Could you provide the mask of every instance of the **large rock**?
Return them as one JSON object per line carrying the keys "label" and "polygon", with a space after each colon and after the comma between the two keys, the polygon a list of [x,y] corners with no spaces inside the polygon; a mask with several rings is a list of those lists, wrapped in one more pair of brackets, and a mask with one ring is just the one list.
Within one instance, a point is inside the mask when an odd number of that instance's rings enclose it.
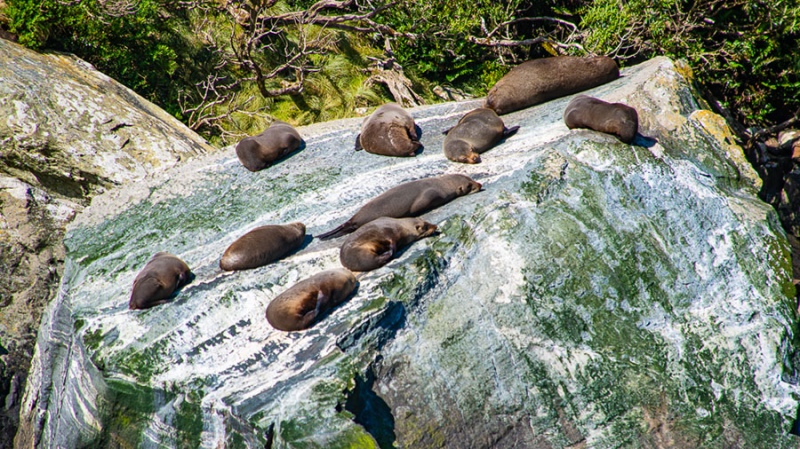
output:
{"label": "large rock", "polygon": [[[568,131],[561,118],[569,97],[504,116],[507,125],[521,125],[519,133],[484,155],[481,165],[455,165],[441,154],[442,132],[480,102],[454,103],[413,109],[426,149],[416,158],[388,158],[350,150],[361,120],[344,120],[300,129],[308,147],[286,160],[257,174],[243,170],[230,148],[224,154],[203,156],[143,182],[100,195],[71,225],[66,239],[67,265],[61,292],[44,317],[24,402],[25,434],[16,440],[19,447],[227,447],[314,448],[377,447],[432,448],[797,447],[797,439],[789,434],[799,406],[794,344],[797,327],[788,243],[773,209],[756,198],[759,182],[719,117],[699,107],[679,67],[664,58],[624,70],[622,78],[588,92],[609,101],[623,101],[638,109],[644,138],[634,147],[589,130]],[[301,278],[338,265],[338,241],[314,241],[287,259],[256,270],[224,274],[217,266],[220,255],[233,240],[255,226],[300,220],[315,234],[330,229],[375,195],[404,181],[457,171],[483,182],[485,191],[461,198],[424,216],[441,227],[442,234],[417,242],[384,268],[361,275],[357,295],[306,332],[285,333],[272,330],[263,315],[269,301]],[[127,310],[132,279],[154,252],[171,251],[186,260],[198,277],[170,303],[145,311]]]}
{"label": "large rock", "polygon": [[64,264],[63,239],[66,225],[97,193],[172,166],[182,159],[213,149],[173,117],[73,56],[62,54],[39,54],[0,38],[0,437],[0,448],[11,447],[19,414],[19,405],[44,304],[56,294]]}

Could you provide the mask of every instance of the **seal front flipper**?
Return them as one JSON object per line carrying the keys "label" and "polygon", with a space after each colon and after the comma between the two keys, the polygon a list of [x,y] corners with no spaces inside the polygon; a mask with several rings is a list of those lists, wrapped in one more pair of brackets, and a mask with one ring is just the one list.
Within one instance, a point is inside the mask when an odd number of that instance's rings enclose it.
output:
{"label": "seal front flipper", "polygon": [[[314,308],[306,312],[300,319],[300,325],[302,329],[306,329],[311,326],[316,318],[319,316],[321,309],[323,305],[327,304],[329,298],[324,294],[322,290],[318,290],[316,296],[316,303]],[[309,295],[309,300],[304,301],[305,304],[311,303],[310,299],[314,296],[312,291]]]}
{"label": "seal front flipper", "polygon": [[360,141],[361,134],[360,133],[356,136],[354,150],[357,151],[359,151],[363,149],[363,148]]}
{"label": "seal front flipper", "polygon": [[519,130],[520,126],[517,126],[519,125],[508,128],[504,128],[502,136],[503,140],[504,139],[514,135]]}

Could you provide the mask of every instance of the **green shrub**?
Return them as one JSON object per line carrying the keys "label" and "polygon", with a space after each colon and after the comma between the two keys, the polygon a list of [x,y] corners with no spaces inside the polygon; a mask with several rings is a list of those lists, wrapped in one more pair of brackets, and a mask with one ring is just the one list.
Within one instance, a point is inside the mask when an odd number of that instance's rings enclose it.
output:
{"label": "green shrub", "polygon": [[584,44],[588,50],[603,54],[611,54],[628,63],[637,62],[658,55],[687,59],[701,82],[736,115],[739,121],[749,126],[761,126],[785,120],[800,107],[800,55],[797,51],[800,26],[800,2],[796,0],[769,1],[749,0],[738,2],[662,0],[655,1],[637,0],[626,1],[612,0],[595,0],[583,9],[581,26],[587,34]]}

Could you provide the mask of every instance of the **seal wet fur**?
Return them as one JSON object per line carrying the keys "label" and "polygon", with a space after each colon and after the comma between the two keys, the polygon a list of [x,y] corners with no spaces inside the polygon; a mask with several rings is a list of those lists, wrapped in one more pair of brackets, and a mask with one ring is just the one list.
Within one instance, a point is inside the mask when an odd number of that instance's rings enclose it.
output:
{"label": "seal wet fur", "polygon": [[374,154],[390,156],[410,157],[415,156],[417,151],[421,146],[413,117],[399,105],[395,103],[388,103],[378,108],[363,122],[360,133],[356,138],[355,151],[363,149],[367,152]]}
{"label": "seal wet fur", "polygon": [[484,106],[492,109],[501,115],[522,109],[560,97],[572,94],[604,84],[619,77],[619,69],[614,60],[606,56],[588,57],[558,56],[527,61],[513,68],[494,85],[487,95]]}
{"label": "seal wet fur", "polygon": [[578,95],[572,99],[565,109],[563,117],[566,125],[569,129],[586,128],[613,135],[624,143],[631,144],[635,138],[638,131],[638,115],[635,109],[622,103],[609,103],[599,99],[585,95]]}
{"label": "seal wet fur", "polygon": [[433,234],[438,227],[419,218],[394,218],[382,217],[363,225],[347,237],[340,250],[340,260],[343,266],[353,271],[368,271],[376,269],[386,264],[397,252],[413,242]]}
{"label": "seal wet fur", "polygon": [[129,302],[129,309],[147,309],[168,302],[175,292],[190,282],[193,277],[189,267],[184,261],[172,254],[165,252],[157,252],[134,279],[132,292]]}
{"label": "seal wet fur", "polygon": [[276,161],[298,149],[302,143],[302,138],[292,126],[285,122],[276,120],[264,131],[258,135],[244,138],[236,145],[235,150],[238,158],[244,167],[250,171],[255,172],[264,169]]}
{"label": "seal wet fur", "polygon": [[356,288],[358,283],[352,272],[345,268],[339,268],[322,272],[297,283],[279,295],[271,301],[266,310],[266,319],[275,329],[283,331],[297,331],[309,328],[323,313],[348,299]]}
{"label": "seal wet fur", "polygon": [[461,174],[451,174],[441,176],[422,179],[404,183],[390,189],[369,201],[347,221],[332,230],[316,236],[321,239],[329,239],[353,232],[361,226],[375,219],[382,217],[400,218],[417,216],[430,210],[445,204],[458,197],[479,191],[481,184]]}
{"label": "seal wet fur", "polygon": [[227,271],[251,269],[259,267],[280,259],[300,247],[305,239],[306,231],[305,225],[301,221],[283,225],[267,225],[255,228],[242,236],[231,244],[225,251],[219,262],[220,268]]}
{"label": "seal wet fur", "polygon": [[469,112],[462,117],[456,126],[445,132],[446,136],[443,145],[443,151],[446,157],[455,162],[474,164],[481,162],[480,154],[486,152],[502,140],[516,133],[520,126],[508,128],[494,110],[487,108],[479,108]]}

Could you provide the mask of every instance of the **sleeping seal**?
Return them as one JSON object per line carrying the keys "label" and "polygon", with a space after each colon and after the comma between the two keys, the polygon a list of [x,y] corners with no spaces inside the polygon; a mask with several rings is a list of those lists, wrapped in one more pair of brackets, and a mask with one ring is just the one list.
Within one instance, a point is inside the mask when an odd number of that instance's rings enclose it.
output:
{"label": "sleeping seal", "polygon": [[337,237],[352,232],[361,226],[377,218],[384,217],[400,218],[417,216],[430,210],[445,204],[454,199],[481,190],[481,184],[474,181],[468,177],[460,174],[451,174],[441,176],[422,179],[404,183],[390,189],[369,201],[347,221],[334,229],[318,236],[321,240]]}
{"label": "sleeping seal", "polygon": [[486,96],[485,107],[491,108],[501,115],[515,111],[559,97],[576,93],[611,81],[619,77],[619,70],[614,60],[606,56],[590,57],[561,56],[538,59],[527,61],[513,68],[495,84]]}
{"label": "sleeping seal", "polygon": [[220,269],[228,271],[253,269],[282,258],[301,246],[305,238],[306,228],[304,224],[299,222],[296,222],[284,225],[268,225],[255,228],[242,236],[231,244],[225,251],[219,262]]}
{"label": "sleeping seal", "polygon": [[255,136],[247,137],[240,141],[235,148],[236,155],[244,167],[253,172],[266,168],[274,162],[299,148],[302,142],[300,135],[291,125],[282,121],[275,120],[266,130]]}
{"label": "sleeping seal", "polygon": [[376,269],[386,264],[394,255],[398,251],[417,240],[432,235],[438,227],[419,218],[394,218],[382,217],[363,225],[346,238],[340,250],[340,260],[343,266],[353,271],[368,271]]}
{"label": "sleeping seal", "polygon": [[571,100],[565,110],[563,117],[568,128],[586,128],[613,135],[623,142],[629,144],[633,142],[638,130],[638,115],[635,109],[622,103],[610,103],[585,95],[578,95]]}
{"label": "sleeping seal", "polygon": [[456,126],[445,132],[446,136],[443,145],[443,150],[446,157],[455,162],[474,164],[481,162],[480,154],[490,149],[500,141],[516,133],[520,126],[507,128],[494,110],[487,108],[479,108],[469,112],[462,117]]}
{"label": "sleeping seal", "polygon": [[362,149],[370,153],[389,156],[403,156],[408,157],[415,156],[417,150],[421,147],[412,116],[396,103],[388,103],[378,108],[363,122],[360,134],[356,137],[355,150],[358,151]]}
{"label": "sleeping seal", "polygon": [[301,281],[291,287],[272,300],[266,310],[266,317],[268,321],[275,329],[283,331],[296,331],[306,329],[324,312],[346,300],[356,288],[358,282],[352,272],[344,268],[340,268],[322,272]]}
{"label": "sleeping seal", "polygon": [[132,292],[129,302],[129,309],[145,309],[168,302],[175,292],[192,280],[193,275],[185,262],[172,254],[164,252],[157,252],[139,273],[134,280]]}

